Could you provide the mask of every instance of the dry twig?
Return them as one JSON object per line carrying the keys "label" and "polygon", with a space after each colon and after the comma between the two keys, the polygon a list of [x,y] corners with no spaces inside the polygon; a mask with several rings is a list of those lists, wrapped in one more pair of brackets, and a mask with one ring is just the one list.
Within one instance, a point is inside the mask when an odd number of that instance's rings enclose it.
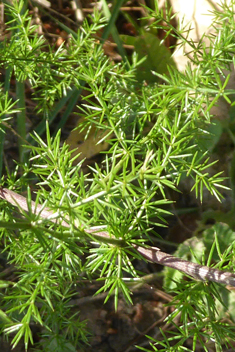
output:
{"label": "dry twig", "polygon": [[[134,245],[133,246],[134,249],[149,261],[173,268],[182,272],[198,280],[205,281],[207,280],[223,284],[229,285],[235,287],[235,274],[233,273],[216,269],[190,262],[163,252],[157,247],[146,247]],[[6,188],[0,188],[0,198],[4,199],[13,205],[25,211],[29,211],[28,204],[26,198],[20,195],[13,191]],[[48,219],[53,222],[56,222],[56,219],[52,216],[56,215],[48,208],[42,206],[38,204],[36,205],[34,201],[31,201],[30,207],[32,212],[38,215],[42,218]],[[94,229],[84,229],[85,233],[92,234],[97,238],[102,237],[111,240],[110,236],[107,232],[103,231],[98,232]],[[69,217],[61,223],[65,227],[69,227]]]}

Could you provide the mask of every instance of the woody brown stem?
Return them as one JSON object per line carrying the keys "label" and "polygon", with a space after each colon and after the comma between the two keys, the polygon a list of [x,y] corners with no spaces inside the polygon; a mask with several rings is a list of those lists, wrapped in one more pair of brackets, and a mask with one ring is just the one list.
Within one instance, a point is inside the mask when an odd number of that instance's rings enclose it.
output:
{"label": "woody brown stem", "polygon": [[[155,247],[146,247],[135,245],[133,245],[133,248],[149,261],[173,268],[182,272],[196,279],[203,281],[207,280],[235,287],[235,274],[229,272],[216,269],[190,262],[163,252]],[[7,188],[0,188],[0,197],[20,209],[28,212],[29,210],[28,204],[26,198]],[[46,218],[53,222],[57,222],[55,218],[53,218],[54,213],[48,208],[35,203],[33,200],[30,204],[31,211],[42,218]],[[121,242],[111,237],[106,231],[98,231],[94,229],[83,229],[88,234],[92,234],[98,239],[105,239],[111,242],[116,241]],[[69,227],[69,218],[65,217],[61,224],[65,227]]]}

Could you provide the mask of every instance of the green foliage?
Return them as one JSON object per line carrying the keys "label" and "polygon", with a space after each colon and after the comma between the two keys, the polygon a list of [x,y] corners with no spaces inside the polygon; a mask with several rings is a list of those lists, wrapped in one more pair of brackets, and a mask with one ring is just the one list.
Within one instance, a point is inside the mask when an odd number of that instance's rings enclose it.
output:
{"label": "green foliage", "polygon": [[159,74],[163,74],[168,72],[168,66],[175,66],[173,59],[170,52],[168,50],[154,34],[142,31],[141,32],[141,36],[134,37],[132,36],[122,36],[124,43],[129,45],[133,45],[137,54],[140,60],[144,58],[143,62],[139,65],[138,70],[136,73],[136,78],[139,82],[146,81],[150,83],[156,82],[158,80],[154,72],[158,72]]}
{"label": "green foliage", "polygon": [[[36,181],[38,187],[36,202],[54,211],[53,217],[44,219],[30,211],[23,213],[24,219],[13,216],[13,207],[1,201],[1,236],[9,262],[15,265],[19,273],[16,284],[2,287],[3,307],[1,328],[7,334],[14,333],[13,347],[23,338],[27,348],[32,339],[31,323],[43,326],[43,338],[41,343],[44,351],[75,351],[80,345],[88,342],[85,324],[73,314],[69,301],[79,287],[79,280],[95,278],[104,283],[98,292],[107,291],[107,299],[114,295],[116,309],[121,292],[127,301],[131,302],[130,278],[139,276],[133,265],[133,259],[141,257],[133,250],[132,244],[140,245],[150,238],[150,232],[154,226],[166,226],[166,217],[169,213],[168,206],[172,201],[167,198],[167,189],[176,189],[182,179],[191,178],[192,188],[202,202],[205,189],[220,201],[221,195],[218,189],[225,189],[221,172],[211,176],[210,169],[213,163],[200,140],[207,136],[210,124],[210,109],[222,96],[230,103],[229,96],[233,92],[226,90],[227,78],[222,84],[220,76],[232,61],[235,48],[233,37],[234,26],[225,25],[222,30],[217,26],[219,35],[211,39],[211,45],[208,49],[201,41],[198,46],[190,41],[195,69],[189,65],[184,73],[179,72],[172,65],[165,76],[160,72],[153,72],[163,83],[137,85],[134,78],[139,65],[144,62],[133,55],[132,63],[113,65],[104,54],[102,47],[93,36],[106,24],[96,12],[91,23],[85,21],[82,28],[72,35],[67,46],[61,46],[56,50],[50,47],[31,24],[29,12],[22,12],[23,1],[16,2],[8,7],[9,17],[8,29],[11,33],[10,39],[1,44],[1,67],[12,69],[18,82],[28,80],[34,89],[34,98],[37,103],[37,112],[42,111],[50,122],[55,113],[50,111],[58,100],[67,98],[71,92],[77,97],[78,92],[85,84],[88,92],[80,108],[85,120],[80,129],[87,129],[87,136],[93,125],[104,133],[101,140],[109,141],[110,148],[104,155],[102,164],[89,167],[89,173],[84,174],[81,161],[76,164],[67,145],[60,142],[60,130],[52,139],[49,124],[43,123],[46,134],[46,142],[36,131],[31,137],[34,142],[26,147],[30,152],[30,158],[21,165],[23,177],[17,178],[17,171],[9,172],[5,184],[20,193],[32,180]],[[234,338],[234,332],[232,327],[217,319],[214,299],[222,301],[216,286],[185,281],[175,287],[174,312],[166,319],[173,324],[175,316],[180,316],[180,323],[171,340],[166,338],[161,343],[165,351],[184,351],[182,344],[192,336],[194,351],[197,341],[207,351],[205,341],[213,338],[217,349],[230,338]],[[0,127],[4,133],[5,122],[16,110],[6,94],[0,93]],[[84,229],[107,231],[111,238],[103,238],[97,234],[88,234]],[[231,267],[231,257],[225,247],[226,256],[219,255],[219,260]],[[150,14],[157,20],[151,25],[158,29],[162,14],[156,11]],[[62,227],[62,219],[69,222],[69,228]],[[184,40],[179,30],[176,35]],[[170,23],[170,13],[165,21]],[[28,190],[28,202],[30,205],[30,194]]]}

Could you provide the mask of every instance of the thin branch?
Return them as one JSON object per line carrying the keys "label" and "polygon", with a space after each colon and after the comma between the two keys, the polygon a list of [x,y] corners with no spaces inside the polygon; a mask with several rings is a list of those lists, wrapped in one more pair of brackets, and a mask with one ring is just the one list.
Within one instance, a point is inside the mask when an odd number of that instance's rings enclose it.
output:
{"label": "thin branch", "polygon": [[198,280],[205,281],[207,280],[223,284],[230,285],[235,287],[235,274],[229,272],[216,269],[188,261],[182,259],[163,252],[156,247],[146,248],[138,246],[133,247],[146,258],[150,261],[166,266],[173,268],[182,272]]}
{"label": "thin branch", "polygon": [[[182,272],[198,280],[204,281],[209,280],[218,283],[229,285],[235,287],[235,274],[233,273],[216,269],[190,262],[163,252],[158,247],[146,247],[133,245],[134,249],[149,261],[173,268]],[[29,210],[28,204],[26,198],[11,190],[0,187],[0,197],[20,209],[28,212]],[[48,208],[31,201],[30,206],[31,211],[43,218],[48,219],[56,224],[56,219],[52,217],[56,214]],[[101,240],[105,239],[113,243],[113,240],[120,244],[119,240],[111,238],[107,232],[103,231],[98,231],[94,229],[83,229],[88,234],[92,234],[96,238]],[[65,217],[61,224],[65,227],[69,227],[69,218]]]}

